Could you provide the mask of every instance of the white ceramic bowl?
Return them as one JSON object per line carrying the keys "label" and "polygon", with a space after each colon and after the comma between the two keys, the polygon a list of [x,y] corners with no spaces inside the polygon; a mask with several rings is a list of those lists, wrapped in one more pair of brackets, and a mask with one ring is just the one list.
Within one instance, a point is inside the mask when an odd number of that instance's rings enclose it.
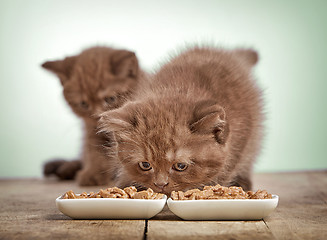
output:
{"label": "white ceramic bowl", "polygon": [[210,200],[183,200],[175,201],[169,198],[167,202],[169,209],[176,215],[185,220],[258,220],[263,218],[269,215],[277,206],[279,198],[277,195],[272,195],[272,199],[250,199]]}
{"label": "white ceramic bowl", "polygon": [[136,199],[102,198],[76,199],[62,199],[61,196],[56,199],[56,204],[59,210],[64,214],[74,219],[148,219],[152,217],[161,212],[166,202],[167,197],[165,194],[162,199],[156,200]]}

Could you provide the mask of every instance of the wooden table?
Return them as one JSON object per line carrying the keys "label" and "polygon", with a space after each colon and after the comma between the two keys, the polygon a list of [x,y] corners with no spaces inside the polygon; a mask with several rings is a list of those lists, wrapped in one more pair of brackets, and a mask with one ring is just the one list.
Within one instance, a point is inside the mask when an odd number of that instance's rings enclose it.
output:
{"label": "wooden table", "polygon": [[76,192],[88,191],[98,191],[100,187],[78,187],[75,182],[69,181],[59,182],[53,179],[0,179],[0,194],[0,239],[139,239],[327,239],[327,171],[287,173],[276,173],[254,174],[254,187],[267,190],[280,196],[280,201],[276,210],[268,217],[260,221],[184,221],[175,216],[166,208],[158,215],[150,220],[73,220],[59,212],[55,205],[55,198],[71,188]]}

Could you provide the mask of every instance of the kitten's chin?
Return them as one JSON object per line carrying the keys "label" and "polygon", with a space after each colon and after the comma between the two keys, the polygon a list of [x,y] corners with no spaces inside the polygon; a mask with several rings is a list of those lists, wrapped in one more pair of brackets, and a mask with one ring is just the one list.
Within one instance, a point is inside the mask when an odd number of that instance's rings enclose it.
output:
{"label": "kitten's chin", "polygon": [[154,191],[155,192],[164,194],[169,196],[172,190],[171,188],[161,188],[154,186],[152,187],[151,187]]}
{"label": "kitten's chin", "polygon": [[166,186],[163,188],[157,187],[156,185],[152,184],[141,184],[137,182],[125,182],[124,184],[120,183],[121,184],[117,183],[116,185],[122,188],[126,187],[133,186],[139,191],[148,190],[146,189],[151,188],[154,192],[159,193],[165,194],[169,196],[171,192],[172,191],[173,191],[172,187],[168,186]]}

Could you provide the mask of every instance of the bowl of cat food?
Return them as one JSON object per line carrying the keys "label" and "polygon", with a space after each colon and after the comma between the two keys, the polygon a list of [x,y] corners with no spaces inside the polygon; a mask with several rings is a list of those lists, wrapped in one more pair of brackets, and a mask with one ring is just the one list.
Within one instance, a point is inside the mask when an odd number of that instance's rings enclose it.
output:
{"label": "bowl of cat food", "polygon": [[198,189],[189,190],[185,192],[179,191],[173,191],[167,202],[169,209],[177,216],[185,220],[260,220],[267,216],[277,207],[279,198],[277,195],[273,195],[264,190],[259,190],[255,192],[250,191],[246,192],[240,187],[225,187],[218,185],[214,186],[205,186],[202,191]]}
{"label": "bowl of cat food", "polygon": [[80,194],[76,194],[72,191],[69,191],[56,199],[56,204],[59,210],[64,214],[74,219],[149,219],[162,211],[166,203],[167,196],[160,193],[156,193],[150,188],[145,191],[138,191],[134,186],[122,189],[115,187],[102,190],[96,193],[92,192],[88,193],[84,192]]}

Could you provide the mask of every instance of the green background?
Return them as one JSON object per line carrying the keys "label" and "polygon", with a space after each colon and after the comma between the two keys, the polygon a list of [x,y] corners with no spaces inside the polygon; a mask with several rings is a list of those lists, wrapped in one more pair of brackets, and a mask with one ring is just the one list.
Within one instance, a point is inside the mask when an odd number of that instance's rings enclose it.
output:
{"label": "green background", "polygon": [[171,51],[187,43],[205,42],[228,47],[253,47],[260,53],[260,60],[255,70],[255,75],[265,92],[267,118],[266,125],[266,136],[262,153],[255,166],[256,171],[286,171],[327,168],[327,109],[326,105],[327,75],[327,1],[192,1],[98,1],[0,0],[0,93],[1,114],[0,177],[31,176],[41,176],[42,163],[54,157],[75,158],[81,153],[82,129],[80,120],[75,117],[63,99],[61,86],[57,78],[40,68],[40,64],[46,60],[62,58],[67,55],[73,55],[85,48],[95,45],[106,45],[125,48],[135,51],[143,68],[149,71],[158,68],[160,62],[164,61]]}

